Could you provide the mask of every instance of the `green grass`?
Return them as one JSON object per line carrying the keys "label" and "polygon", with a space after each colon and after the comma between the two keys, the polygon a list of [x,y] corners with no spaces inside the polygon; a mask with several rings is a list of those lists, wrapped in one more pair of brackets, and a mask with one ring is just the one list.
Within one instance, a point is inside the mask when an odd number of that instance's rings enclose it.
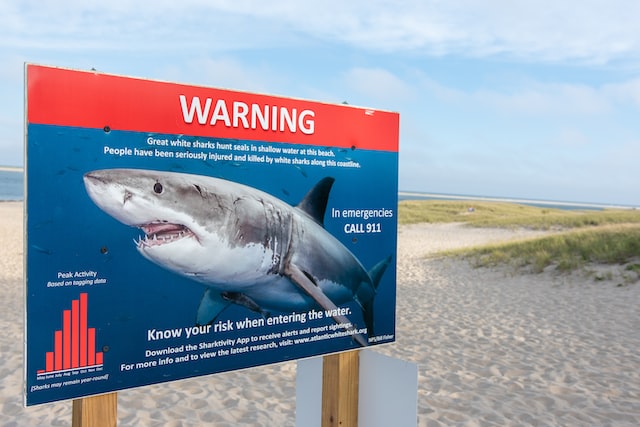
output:
{"label": "green grass", "polygon": [[[444,201],[431,200],[427,201],[401,201],[399,204],[398,219],[400,224],[423,223],[460,222],[469,222],[491,218],[521,217],[530,215],[538,212],[537,208],[532,208],[527,206],[504,203],[461,201]],[[474,207],[474,213],[469,212],[470,207]]]}
{"label": "green grass", "polygon": [[[447,252],[443,254],[468,258],[477,266],[510,265],[519,270],[539,272],[552,265],[562,272],[573,271],[592,263],[628,265],[627,270],[640,274],[640,215],[640,210],[575,211],[541,208],[508,203],[457,201],[402,201],[399,206],[399,223],[404,224],[416,223],[461,222],[478,227],[489,227],[522,228],[559,231],[548,236],[520,241]],[[475,208],[470,212],[469,207]]]}
{"label": "green grass", "polygon": [[640,274],[640,264],[636,263],[632,264],[629,264],[626,268],[627,271],[631,271]]}
{"label": "green grass", "polygon": [[[475,227],[505,227],[509,228],[520,227],[543,230],[558,228],[571,228],[615,224],[640,223],[640,210],[610,209],[599,211],[567,210],[535,207],[511,203],[491,202],[457,201],[430,201],[403,201],[399,203],[398,219],[400,224],[456,222],[463,222]],[[472,207],[473,211],[468,210]]]}
{"label": "green grass", "polygon": [[[537,273],[552,265],[562,272],[570,272],[586,266],[590,263],[611,264],[623,265],[640,257],[640,225],[619,225],[600,227],[593,229],[579,229],[538,238],[448,252],[448,255],[461,256],[471,260],[475,266],[483,267],[501,265],[510,265],[519,270],[524,270]],[[632,271],[640,270],[639,264],[632,264],[626,268]]]}

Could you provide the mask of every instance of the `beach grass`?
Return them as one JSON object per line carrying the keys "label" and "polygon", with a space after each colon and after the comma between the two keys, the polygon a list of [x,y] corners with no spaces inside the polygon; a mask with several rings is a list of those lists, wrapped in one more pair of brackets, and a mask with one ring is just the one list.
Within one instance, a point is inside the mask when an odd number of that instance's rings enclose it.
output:
{"label": "beach grass", "polygon": [[640,257],[640,225],[630,224],[597,227],[593,229],[577,229],[532,239],[501,244],[472,248],[466,250],[450,251],[447,255],[461,256],[472,260],[473,264],[478,267],[488,267],[500,265],[511,265],[517,270],[524,270],[535,273],[543,272],[548,266],[554,266],[560,272],[570,272],[587,266],[591,264],[627,265],[626,270],[636,273],[640,272],[640,265],[637,261]]}
{"label": "beach grass", "polygon": [[[494,202],[478,202],[470,201],[408,200],[399,202],[398,218],[399,224],[458,222],[463,222],[472,224],[490,219],[495,221],[501,218],[522,218],[542,215],[542,210],[534,207],[510,203]],[[552,209],[548,211],[556,211]]]}
{"label": "beach grass", "polygon": [[519,204],[498,202],[450,201],[429,200],[425,201],[403,201],[399,203],[398,220],[400,224],[424,223],[461,222],[478,227],[522,227],[541,230],[560,229],[613,224],[640,223],[640,210],[628,209],[582,210],[567,210],[551,208],[544,208]]}
{"label": "beach grass", "polygon": [[571,272],[591,264],[626,265],[626,269],[637,277],[640,273],[640,211],[616,209],[596,211],[582,211],[541,208],[508,203],[481,202],[477,203],[453,201],[402,201],[399,208],[399,222],[403,224],[425,222],[463,222],[476,227],[494,227],[523,228],[555,231],[545,236],[519,241],[445,252],[440,254],[468,258],[478,267],[510,265],[517,269],[538,273],[550,266],[554,266],[559,272]]}

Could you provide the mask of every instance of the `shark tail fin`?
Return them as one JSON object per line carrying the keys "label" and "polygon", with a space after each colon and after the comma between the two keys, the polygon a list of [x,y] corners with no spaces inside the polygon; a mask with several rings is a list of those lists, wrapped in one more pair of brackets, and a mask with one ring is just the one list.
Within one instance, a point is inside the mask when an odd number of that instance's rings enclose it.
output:
{"label": "shark tail fin", "polygon": [[379,284],[382,276],[391,262],[392,258],[391,255],[386,258],[380,261],[370,269],[368,273],[372,281],[375,290],[377,290]]}
{"label": "shark tail fin", "polygon": [[297,208],[303,211],[317,223],[324,227],[324,218],[330,191],[335,180],[333,177],[325,177],[316,184],[305,196],[297,206]]}
{"label": "shark tail fin", "polygon": [[391,262],[393,256],[389,256],[379,262],[370,269],[368,273],[371,280],[371,285],[366,287],[363,291],[362,287],[358,290],[357,299],[361,306],[362,307],[364,320],[367,327],[367,333],[369,337],[375,336],[374,325],[374,298],[378,288],[381,279],[384,273]]}

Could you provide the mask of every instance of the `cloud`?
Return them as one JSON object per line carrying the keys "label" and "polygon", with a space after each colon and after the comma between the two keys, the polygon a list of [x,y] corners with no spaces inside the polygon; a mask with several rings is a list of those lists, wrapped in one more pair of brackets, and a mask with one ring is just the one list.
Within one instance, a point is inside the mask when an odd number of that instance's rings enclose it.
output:
{"label": "cloud", "polygon": [[581,117],[598,116],[614,114],[616,109],[630,104],[635,108],[640,107],[640,78],[594,86],[585,84],[568,82],[544,82],[530,78],[517,82],[511,82],[503,85],[499,84],[486,85],[476,89],[462,89],[458,86],[452,86],[441,83],[422,73],[418,80],[418,84],[429,96],[447,104],[457,106],[466,110],[473,109],[498,112],[511,116],[566,117]]}
{"label": "cloud", "polygon": [[478,104],[483,104],[505,112],[535,115],[590,115],[608,112],[611,108],[609,99],[603,92],[586,85],[563,83],[546,84],[538,83],[519,88],[510,93],[506,93],[484,90],[474,93],[473,96]]}
{"label": "cloud", "polygon": [[640,77],[626,81],[604,85],[603,90],[610,97],[620,102],[630,102],[640,109]]}
{"label": "cloud", "polygon": [[182,67],[183,72],[188,72],[193,75],[186,80],[193,82],[193,79],[197,78],[199,84],[236,90],[240,88],[244,91],[262,92],[263,93],[267,92],[270,85],[270,81],[276,79],[275,74],[269,67],[254,64],[250,66],[232,57],[222,57],[218,56],[214,58],[210,57],[202,57],[189,62],[188,67]]}
{"label": "cloud", "polygon": [[414,98],[410,85],[389,71],[381,68],[363,68],[358,67],[350,69],[346,72],[344,78],[347,85],[360,94],[362,94],[367,98],[383,105],[397,104]]}
{"label": "cloud", "polygon": [[551,144],[556,144],[560,146],[571,148],[577,148],[588,147],[592,142],[591,138],[583,131],[579,129],[566,127],[561,129],[556,137],[551,140]]}
{"label": "cloud", "polygon": [[202,51],[206,50],[223,51],[265,45],[275,38],[280,42],[286,40],[277,27],[267,28],[272,22],[255,21],[253,16],[237,12],[226,12],[212,3],[189,0],[177,2],[143,0],[136,2],[114,0],[107,2],[85,2],[74,0],[59,2],[52,0],[35,1],[27,0],[16,4],[0,5],[0,45],[9,49],[28,49],[64,52],[93,51],[109,52],[114,51]]}
{"label": "cloud", "polygon": [[276,1],[267,3],[252,3],[251,7],[225,1],[226,12],[276,21],[310,36],[342,42],[372,50],[415,52],[428,55],[460,55],[474,57],[502,55],[528,61],[576,61],[601,64],[627,57],[639,60],[640,31],[635,18],[640,15],[640,4],[623,0],[600,1],[596,0],[569,0],[565,1],[543,0],[537,2],[517,1],[507,2],[498,0],[479,2],[474,0],[440,1],[335,1],[304,3],[292,1]]}
{"label": "cloud", "polygon": [[299,42],[301,38],[334,42],[372,51],[399,52],[430,56],[451,55],[470,57],[504,56],[526,61],[552,61],[603,64],[623,60],[638,62],[640,58],[640,28],[635,20],[640,14],[640,3],[626,0],[565,0],[515,1],[509,2],[496,0],[479,2],[474,0],[430,1],[407,0],[403,1],[357,0],[348,1],[300,2],[292,0],[256,1],[185,0],[178,2],[157,0],[94,2],[69,1],[65,2],[28,0],[21,2],[5,2],[0,8],[1,45],[6,47],[108,49],[198,48],[215,50],[233,47],[280,45]]}

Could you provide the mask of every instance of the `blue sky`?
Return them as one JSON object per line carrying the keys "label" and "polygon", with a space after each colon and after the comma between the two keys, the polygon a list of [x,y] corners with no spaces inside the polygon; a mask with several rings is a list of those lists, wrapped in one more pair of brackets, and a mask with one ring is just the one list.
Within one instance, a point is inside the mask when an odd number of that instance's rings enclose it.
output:
{"label": "blue sky", "polygon": [[30,62],[117,74],[250,91],[398,111],[401,116],[400,143],[400,190],[640,205],[640,24],[640,2],[624,0],[588,1],[451,0],[341,1],[306,2],[290,0],[258,1],[168,0],[112,1],[0,0],[0,165],[23,165],[24,93],[23,63]]}

